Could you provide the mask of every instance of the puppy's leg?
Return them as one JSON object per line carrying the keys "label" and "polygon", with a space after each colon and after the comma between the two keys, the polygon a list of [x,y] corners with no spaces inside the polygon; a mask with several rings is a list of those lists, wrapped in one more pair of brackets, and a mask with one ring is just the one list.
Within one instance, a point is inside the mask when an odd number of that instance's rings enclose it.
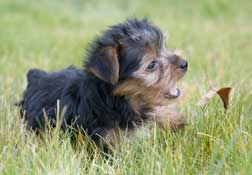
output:
{"label": "puppy's leg", "polygon": [[159,106],[154,109],[155,110],[154,117],[155,123],[156,121],[158,125],[163,128],[170,128],[175,131],[175,130],[179,129],[183,129],[185,125],[185,119],[184,115],[180,113],[177,109],[175,105],[170,105],[172,106]]}

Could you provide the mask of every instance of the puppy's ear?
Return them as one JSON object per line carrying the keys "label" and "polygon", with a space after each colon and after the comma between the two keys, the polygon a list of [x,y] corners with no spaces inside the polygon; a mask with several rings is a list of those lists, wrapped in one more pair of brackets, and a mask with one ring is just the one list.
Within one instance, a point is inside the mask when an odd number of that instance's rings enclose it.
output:
{"label": "puppy's ear", "polygon": [[87,69],[96,76],[106,82],[113,84],[113,85],[117,83],[119,78],[119,70],[118,51],[118,47],[115,45],[104,45],[106,46],[101,46],[95,49],[88,61],[86,65]]}

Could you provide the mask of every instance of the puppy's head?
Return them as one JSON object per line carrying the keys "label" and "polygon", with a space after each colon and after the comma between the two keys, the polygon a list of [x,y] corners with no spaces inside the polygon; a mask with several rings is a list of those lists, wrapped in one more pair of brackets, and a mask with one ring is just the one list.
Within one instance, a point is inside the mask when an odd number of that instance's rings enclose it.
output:
{"label": "puppy's head", "polygon": [[102,36],[98,38],[90,50],[86,65],[86,69],[102,80],[114,86],[114,95],[121,96],[126,96],[132,99],[140,99],[146,103],[161,105],[172,100],[177,98],[180,94],[179,90],[176,86],[176,82],[186,73],[188,65],[186,61],[179,55],[169,50],[166,46],[166,38],[159,28],[150,23],[146,20],[131,19],[121,24],[110,27]]}

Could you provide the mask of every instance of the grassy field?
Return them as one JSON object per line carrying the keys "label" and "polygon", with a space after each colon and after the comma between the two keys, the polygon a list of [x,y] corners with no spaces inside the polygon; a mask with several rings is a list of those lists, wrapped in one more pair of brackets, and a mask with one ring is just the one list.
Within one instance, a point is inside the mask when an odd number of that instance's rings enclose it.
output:
{"label": "grassy field", "polygon": [[[40,1],[26,0],[0,0],[0,174],[18,175],[57,174],[61,175],[78,174],[138,175],[161,174],[252,174],[252,31],[252,1],[244,0],[237,1],[233,0],[188,0],[184,1],[180,0],[135,1],[131,0],[88,1],[82,0],[44,0]],[[182,49],[189,60],[190,68],[185,78],[179,85],[186,89],[187,98],[182,106],[182,111],[186,114],[188,124],[184,132],[173,133],[154,128],[149,135],[139,133],[136,137],[130,140],[126,139],[110,158],[104,160],[97,151],[93,159],[89,158],[84,148],[78,153],[73,150],[67,135],[60,139],[57,133],[51,133],[51,137],[46,135],[43,142],[27,131],[20,119],[17,108],[13,105],[21,96],[26,84],[26,72],[31,68],[39,68],[47,70],[57,70],[72,64],[81,67],[85,53],[84,49],[91,40],[107,27],[133,16],[138,17],[147,17],[156,24],[164,31],[168,31],[170,35],[168,47]],[[234,88],[230,109],[225,113],[220,100],[216,97],[204,108],[196,106],[197,101],[206,93],[210,86],[230,86]]]}

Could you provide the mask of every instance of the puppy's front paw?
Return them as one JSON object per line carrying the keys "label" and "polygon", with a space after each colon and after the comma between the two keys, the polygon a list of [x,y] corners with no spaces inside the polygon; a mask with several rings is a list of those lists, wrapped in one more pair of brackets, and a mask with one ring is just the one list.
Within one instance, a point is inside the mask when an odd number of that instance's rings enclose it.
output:
{"label": "puppy's front paw", "polygon": [[184,129],[185,125],[185,118],[183,114],[178,114],[178,116],[176,116],[174,120],[170,120],[170,127],[173,131],[177,131],[179,129]]}
{"label": "puppy's front paw", "polygon": [[178,130],[179,129],[183,129],[185,126],[185,116],[179,112],[178,112],[177,108],[173,107],[161,106],[163,107],[160,107],[156,108],[156,113],[154,119],[157,124],[162,128],[166,129],[168,128],[173,130],[174,131]]}

